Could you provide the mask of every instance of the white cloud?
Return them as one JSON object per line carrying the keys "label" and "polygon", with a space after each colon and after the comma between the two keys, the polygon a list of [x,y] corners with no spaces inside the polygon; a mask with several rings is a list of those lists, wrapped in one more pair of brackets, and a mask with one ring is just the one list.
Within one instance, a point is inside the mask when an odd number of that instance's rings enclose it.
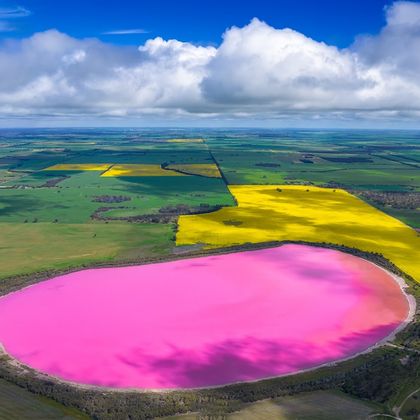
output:
{"label": "white cloud", "polygon": [[348,51],[340,51],[336,48],[313,40],[291,29],[276,30],[255,18],[249,25],[243,28],[231,28],[225,33],[223,43],[218,49],[216,55],[209,65],[208,74],[204,79],[202,85],[205,97],[217,104],[234,106],[240,108],[245,106],[252,109],[259,105],[272,107],[274,109],[325,109],[348,108],[354,101],[358,91],[369,86],[374,82],[371,76],[360,68],[356,55]]}
{"label": "white cloud", "polygon": [[420,8],[418,3],[407,1],[399,1],[386,8],[387,12],[387,21],[388,27],[392,27],[392,28],[404,26],[417,26],[417,30],[420,23]]}
{"label": "white cloud", "polygon": [[64,63],[69,65],[83,62],[84,61],[86,57],[86,53],[84,50],[80,49],[74,51],[69,54],[63,56],[62,59]]}
{"label": "white cloud", "polygon": [[405,1],[395,3],[386,10],[387,24],[378,35],[359,37],[349,49],[340,49],[312,39],[291,29],[276,29],[255,18],[243,28],[232,27],[226,31],[219,47],[201,46],[175,40],[150,39],[138,48],[107,44],[95,39],[76,39],[54,30],[36,34],[27,39],[3,42],[0,46],[0,110],[3,116],[55,115],[78,118],[87,117],[146,117],[175,118],[278,119],[301,118],[337,120],[398,120],[405,121],[418,118],[420,111],[420,4]]}
{"label": "white cloud", "polygon": [[418,80],[418,76],[420,69],[420,3],[415,3],[403,1],[395,3],[386,10],[387,20],[387,24],[377,36],[368,36],[360,37],[352,48],[359,54],[361,60],[368,66],[374,66],[383,71],[392,72],[394,77],[409,77]]}

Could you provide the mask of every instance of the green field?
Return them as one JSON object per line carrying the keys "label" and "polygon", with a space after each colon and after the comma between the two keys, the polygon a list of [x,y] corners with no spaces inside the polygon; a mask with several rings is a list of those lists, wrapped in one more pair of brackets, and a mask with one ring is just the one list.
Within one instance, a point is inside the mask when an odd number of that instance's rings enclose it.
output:
{"label": "green field", "polygon": [[65,269],[98,262],[115,261],[132,261],[144,258],[170,254],[172,245],[173,227],[167,224],[92,223],[82,224],[19,223],[0,223],[1,234],[0,239],[0,264],[2,268],[0,278],[54,269]]}
{"label": "green field", "polygon": [[419,390],[409,398],[403,402],[403,406],[401,408],[400,412],[400,416],[407,419],[411,419],[416,420],[420,414],[420,390]]}
{"label": "green field", "polygon": [[63,406],[50,399],[32,394],[24,389],[0,379],[0,419],[3,420],[87,420],[89,417],[74,409]]}
{"label": "green field", "polygon": [[[231,420],[289,420],[293,419],[306,420],[331,420],[336,419],[345,420],[366,419],[370,415],[374,413],[378,413],[378,406],[355,399],[349,397],[345,394],[340,392],[326,391],[315,391],[317,392],[304,393],[292,396],[260,401],[250,404],[245,404],[238,411],[228,414],[222,417]],[[196,413],[182,415],[163,418],[166,420],[194,420],[201,417]]]}
{"label": "green field", "polygon": [[336,392],[319,391],[254,403],[227,417],[233,420],[245,419],[243,420],[284,419],[323,420],[339,418],[343,420],[349,420],[366,418],[371,414],[377,412],[377,407],[349,397],[342,393]]}
{"label": "green field", "polygon": [[[22,188],[1,190],[0,211],[0,222],[34,222],[85,223],[89,221],[94,211],[103,206],[112,207],[124,206],[134,214],[151,214],[158,213],[161,207],[169,205],[187,204],[191,206],[197,206],[203,204],[223,206],[234,204],[232,197],[226,189],[224,182],[220,179],[193,176],[177,177],[100,177],[99,173],[94,170],[72,174],[54,187]],[[105,195],[127,197],[128,201],[119,204],[113,203],[100,203],[94,201],[95,197]]]}

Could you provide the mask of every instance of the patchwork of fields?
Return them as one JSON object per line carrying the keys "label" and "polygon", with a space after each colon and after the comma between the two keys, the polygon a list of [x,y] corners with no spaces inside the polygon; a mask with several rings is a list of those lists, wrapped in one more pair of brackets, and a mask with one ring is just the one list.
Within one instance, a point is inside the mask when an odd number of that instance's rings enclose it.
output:
{"label": "patchwork of fields", "polygon": [[[4,130],[0,131],[0,293],[25,285],[30,274],[105,263],[124,263],[171,257],[173,253],[220,248],[228,246],[273,241],[295,241],[336,244],[382,255],[415,280],[420,281],[420,247],[418,232],[420,228],[420,133],[405,131],[387,131],[211,130]],[[358,379],[356,375],[342,388],[354,395],[380,402],[382,410],[391,410],[385,405],[395,397],[398,387],[403,386],[405,395],[414,390],[418,379],[410,376],[419,364],[411,349],[405,352],[405,346],[420,348],[417,322],[401,336],[399,350],[383,350],[389,357],[388,362],[379,359],[377,372]],[[378,386],[362,385],[381,377],[382,371],[388,378]],[[279,413],[273,402],[267,409]],[[399,360],[407,356],[409,361],[403,366]],[[246,413],[254,416],[252,404]]]}

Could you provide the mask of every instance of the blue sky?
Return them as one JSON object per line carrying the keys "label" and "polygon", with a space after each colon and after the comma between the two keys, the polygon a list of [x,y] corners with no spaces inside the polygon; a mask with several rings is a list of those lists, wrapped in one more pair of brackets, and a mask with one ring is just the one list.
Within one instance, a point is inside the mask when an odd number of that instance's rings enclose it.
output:
{"label": "blue sky", "polygon": [[[257,17],[275,28],[289,27],[303,33],[317,40],[342,47],[347,46],[353,42],[355,36],[362,33],[376,33],[385,23],[383,8],[392,2],[381,0],[319,0],[315,1],[293,0],[266,0],[250,1],[232,0],[194,1],[190,0],[166,1],[145,1],[109,0],[105,1],[91,0],[85,1],[24,0],[18,4],[32,13],[26,19],[15,20],[16,31],[0,34],[4,37],[25,37],[33,33],[55,28],[74,37],[98,37],[107,42],[123,44],[138,44],[151,36],[159,36],[198,43],[209,44],[220,44],[221,34],[230,26],[245,26],[252,18]],[[106,31],[142,29],[148,34],[104,35]],[[1,2],[2,7],[16,7],[17,3]]]}
{"label": "blue sky", "polygon": [[232,126],[420,128],[420,1],[345,0],[268,0],[246,1],[233,0],[215,1],[80,1],[24,0],[17,2],[0,0],[0,126],[106,126],[147,126],[157,125]]}

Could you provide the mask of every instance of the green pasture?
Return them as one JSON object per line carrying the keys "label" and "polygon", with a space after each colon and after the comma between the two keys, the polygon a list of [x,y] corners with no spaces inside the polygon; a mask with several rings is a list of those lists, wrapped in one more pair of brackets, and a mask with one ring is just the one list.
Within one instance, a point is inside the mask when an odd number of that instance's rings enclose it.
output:
{"label": "green pasture", "polygon": [[88,420],[89,417],[74,409],[66,407],[50,399],[33,394],[22,388],[0,379],[0,419],[9,420]]}
{"label": "green pasture", "polygon": [[[242,184],[277,183],[285,181],[291,183],[312,183],[319,185],[334,183],[340,184],[345,188],[358,188],[362,189],[366,186],[373,189],[411,190],[420,186],[420,172],[414,161],[407,162],[407,154],[415,152],[420,145],[410,137],[407,144],[401,145],[403,155],[395,157],[395,145],[391,139],[380,142],[372,140],[369,133],[366,142],[361,142],[356,135],[357,140],[342,138],[343,132],[336,139],[330,132],[324,140],[321,133],[317,136],[311,133],[312,139],[301,139],[298,132],[293,142],[289,138],[278,139],[259,137],[245,139],[236,137],[210,138],[207,143],[225,176],[229,184]],[[403,147],[410,147],[409,152]]]}
{"label": "green pasture", "polygon": [[26,223],[0,223],[0,256],[1,278],[44,271],[52,269],[65,269],[105,261],[131,261],[149,257],[153,257],[170,253],[173,246],[173,226],[169,224],[90,223],[78,224]]}
{"label": "green pasture", "polygon": [[[58,171],[53,177],[69,176],[54,187],[41,187],[34,185],[12,189],[1,189],[0,202],[0,222],[15,222],[28,223],[45,222],[68,223],[83,223],[89,221],[93,213],[100,207],[128,207],[137,215],[158,213],[161,208],[169,205],[173,206],[180,204],[192,206],[198,206],[204,204],[211,206],[233,205],[234,202],[222,179],[193,176],[173,177],[101,177],[100,172],[94,171],[75,172],[71,171],[66,172]],[[131,199],[122,203],[112,203],[94,202],[96,196],[126,196]],[[42,183],[46,183],[46,177],[41,175]],[[33,179],[39,177],[38,172]]]}

